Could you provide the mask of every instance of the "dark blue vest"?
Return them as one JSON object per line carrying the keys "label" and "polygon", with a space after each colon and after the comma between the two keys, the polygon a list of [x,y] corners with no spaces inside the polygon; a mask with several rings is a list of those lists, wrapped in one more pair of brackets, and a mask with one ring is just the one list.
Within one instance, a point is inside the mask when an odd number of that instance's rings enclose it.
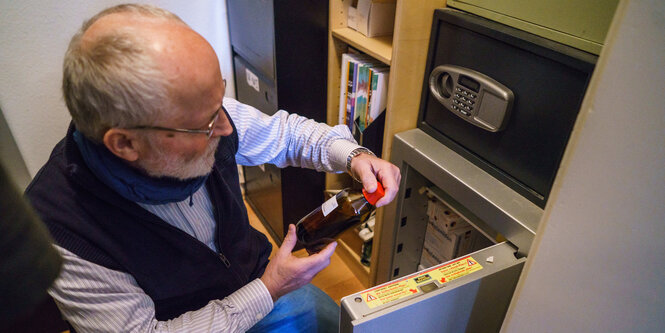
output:
{"label": "dark blue vest", "polygon": [[[266,237],[250,226],[241,194],[236,164],[234,156],[238,146],[237,131],[233,132],[235,143],[232,157],[226,160],[216,160],[213,170],[205,183],[213,205],[216,227],[216,242],[218,254],[185,232],[169,224],[132,202],[122,197],[99,181],[86,166],[72,136],[74,126],[70,126],[67,136],[56,145],[49,159],[26,190],[26,195],[47,226],[58,245],[74,253],[84,259],[111,269],[130,273],[140,286],[154,301],[157,320],[166,320],[174,318],[185,312],[201,308],[211,300],[223,298],[255,279],[261,276],[268,262],[271,246]],[[217,156],[225,155],[218,151]]]}

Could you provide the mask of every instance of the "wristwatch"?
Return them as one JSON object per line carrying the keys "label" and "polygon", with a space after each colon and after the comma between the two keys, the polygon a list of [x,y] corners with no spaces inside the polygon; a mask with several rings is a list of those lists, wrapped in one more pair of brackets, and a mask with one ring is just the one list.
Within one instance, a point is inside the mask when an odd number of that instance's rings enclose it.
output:
{"label": "wristwatch", "polygon": [[355,175],[353,173],[351,169],[351,162],[353,158],[362,153],[364,153],[372,156],[376,156],[372,151],[364,147],[360,147],[355,149],[348,155],[346,162],[346,167],[347,171],[352,177],[352,178],[358,182],[361,182],[361,180],[357,179]]}

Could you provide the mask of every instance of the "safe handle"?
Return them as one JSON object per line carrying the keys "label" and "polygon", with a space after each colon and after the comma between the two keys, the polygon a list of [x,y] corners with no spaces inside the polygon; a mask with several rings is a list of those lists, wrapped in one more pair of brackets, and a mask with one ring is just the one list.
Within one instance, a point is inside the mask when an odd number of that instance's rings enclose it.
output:
{"label": "safe handle", "polygon": [[435,99],[455,115],[472,124],[491,132],[497,132],[506,128],[514,100],[514,94],[509,88],[484,74],[467,68],[451,65],[441,65],[433,69],[429,77],[429,89]]}

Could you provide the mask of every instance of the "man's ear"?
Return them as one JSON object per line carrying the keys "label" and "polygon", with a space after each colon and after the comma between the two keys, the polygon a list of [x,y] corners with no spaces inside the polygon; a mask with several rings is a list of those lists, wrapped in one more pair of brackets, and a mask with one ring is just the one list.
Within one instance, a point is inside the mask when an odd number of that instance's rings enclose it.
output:
{"label": "man's ear", "polygon": [[118,128],[111,128],[104,134],[103,141],[104,144],[110,152],[119,157],[130,162],[133,162],[137,160],[139,156],[139,149],[138,151],[139,139],[135,132],[129,130]]}

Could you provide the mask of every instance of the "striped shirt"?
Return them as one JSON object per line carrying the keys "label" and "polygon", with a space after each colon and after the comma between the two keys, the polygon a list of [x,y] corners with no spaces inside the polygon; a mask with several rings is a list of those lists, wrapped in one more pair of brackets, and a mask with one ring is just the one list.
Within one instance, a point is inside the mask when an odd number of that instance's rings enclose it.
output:
{"label": "striped shirt", "polygon": [[[64,258],[61,274],[49,291],[66,320],[79,332],[244,332],[270,312],[273,306],[272,298],[260,279],[256,279],[223,299],[211,301],[201,309],[190,311],[168,321],[158,321],[155,317],[154,303],[130,274],[110,269],[85,260],[62,247],[56,246]],[[281,110],[269,117],[254,108],[225,97],[224,104],[236,127],[240,143],[236,158],[237,163],[243,165],[257,165],[269,163],[279,166],[300,166],[328,172],[344,171],[347,157],[353,149],[357,148],[346,126],[331,127]],[[214,237],[215,226],[212,203],[204,186],[193,194],[191,207],[189,198],[180,202],[157,205],[138,204],[142,207],[172,225],[188,233],[216,252]]]}

